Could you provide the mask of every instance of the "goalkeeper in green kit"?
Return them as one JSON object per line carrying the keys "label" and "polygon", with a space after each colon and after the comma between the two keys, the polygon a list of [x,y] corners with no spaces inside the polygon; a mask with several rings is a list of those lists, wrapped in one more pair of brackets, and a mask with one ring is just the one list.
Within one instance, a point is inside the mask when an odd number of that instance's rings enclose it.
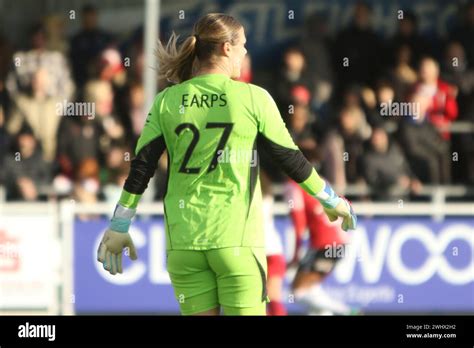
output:
{"label": "goalkeeper in green kit", "polygon": [[182,315],[218,315],[222,308],[224,315],[265,315],[268,298],[266,294],[266,262],[259,176],[255,160],[256,148],[264,149],[284,171],[306,191],[320,200],[330,220],[342,217],[342,227],[346,230],[356,228],[356,216],[347,200],[336,195],[327,182],[322,180],[294,143],[286,128],[275,103],[267,91],[254,85],[232,80],[239,77],[241,62],[246,54],[244,29],[240,23],[231,16],[215,13],[204,16],[195,25],[192,34],[177,49],[174,33],[166,46],[158,45],[159,74],[176,84],[165,89],[156,96],[139,140],[129,174],[109,227],[104,235],[98,251],[98,260],[110,274],[122,273],[122,250],[129,247],[131,260],[138,258],[128,230],[140,199],[156,169],[159,158],[164,151],[168,152],[168,187],[164,198],[167,268]]}

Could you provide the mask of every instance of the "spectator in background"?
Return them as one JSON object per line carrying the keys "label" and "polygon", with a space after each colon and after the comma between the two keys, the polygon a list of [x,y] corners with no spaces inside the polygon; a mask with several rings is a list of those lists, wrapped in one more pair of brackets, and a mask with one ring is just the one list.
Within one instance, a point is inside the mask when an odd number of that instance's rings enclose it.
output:
{"label": "spectator in background", "polygon": [[110,82],[102,80],[90,80],[85,87],[85,101],[95,106],[95,115],[94,122],[98,122],[104,133],[101,139],[101,145],[103,153],[106,153],[112,144],[123,144],[126,142],[125,135],[125,131],[123,126],[118,118],[114,113],[114,93]]}
{"label": "spectator in background", "polygon": [[444,139],[449,139],[450,133],[445,129],[451,122],[457,118],[458,114],[458,108],[456,100],[457,90],[456,88],[439,79],[439,64],[432,58],[427,57],[421,60],[419,72],[419,81],[414,85],[412,98],[421,102],[421,104],[426,106],[425,111],[425,116],[429,122],[433,124],[442,135]]}
{"label": "spectator in background", "polygon": [[376,83],[375,90],[366,89],[364,101],[366,110],[367,120],[371,127],[376,128],[381,127],[387,129],[387,128],[396,129],[399,118],[393,117],[384,117],[381,112],[385,107],[393,102],[397,101],[395,97],[395,91],[392,84],[387,80],[382,79]]}
{"label": "spectator in background", "polygon": [[380,115],[380,111],[381,105],[386,104],[387,104],[396,100],[395,89],[394,91],[393,85],[388,81],[382,80],[377,83],[375,92],[376,96],[378,111],[378,115]]}
{"label": "spectator in background", "polygon": [[[124,57],[130,58],[130,64],[125,66],[127,71],[127,80],[130,81],[143,82],[144,53],[143,39],[144,33],[143,27],[139,27],[133,31],[129,37],[122,43],[120,47],[120,51]],[[159,87],[161,88],[162,83],[159,83]]]}
{"label": "spectator in background", "polygon": [[358,1],[354,8],[354,19],[350,26],[340,32],[337,36],[334,49],[335,66],[337,74],[338,86],[340,91],[344,90],[346,86],[354,83],[362,85],[371,84],[380,71],[380,62],[381,44],[377,36],[371,27],[371,10],[368,4]]}
{"label": "spectator in background", "polygon": [[114,145],[124,145],[125,141],[125,133],[123,127],[112,113],[113,109],[113,92],[109,82],[105,81],[95,80],[87,83],[85,87],[85,102],[95,106],[95,113],[92,115],[77,115],[74,117],[64,117],[60,125],[58,136],[58,161],[59,161],[62,180],[57,182],[63,182],[66,178],[70,181],[74,179],[83,162],[89,158],[95,158],[100,166],[104,165],[106,156]]}
{"label": "spectator in background", "polygon": [[127,101],[124,109],[125,113],[122,112],[120,119],[125,129],[127,139],[130,139],[133,148],[134,147],[139,137],[145,123],[147,112],[144,107],[145,97],[143,84],[134,82],[132,82],[127,89],[128,91]]}
{"label": "spectator in background", "polygon": [[395,99],[398,100],[403,101],[408,98],[409,90],[417,80],[418,76],[416,70],[410,65],[412,53],[411,49],[409,45],[400,45],[395,52],[395,64],[389,72],[389,76],[393,82],[395,91]]}
{"label": "spectator in background", "polygon": [[65,36],[65,31],[66,31],[64,18],[58,15],[50,15],[45,18],[44,23],[46,38],[46,47],[48,50],[57,51],[66,56],[69,50],[69,43]]}
{"label": "spectator in background", "polygon": [[459,107],[459,113],[462,118],[474,114],[474,68],[469,68],[464,49],[462,45],[458,42],[454,41],[447,44],[445,55],[442,67],[442,72],[441,76],[444,81],[456,87],[458,92],[457,96],[457,100]]}
{"label": "spectator in background", "polygon": [[[132,148],[134,148],[144,124],[148,110],[145,110],[144,99],[143,76],[144,63],[143,40],[143,28],[136,29],[127,41],[123,44],[124,57],[129,57],[129,64],[125,65],[120,62],[125,74],[125,84],[118,87],[115,83],[114,90],[115,95],[114,102],[115,108],[122,124],[124,125],[127,139],[130,139]],[[164,81],[158,81],[158,87],[164,90]],[[119,73],[120,79],[121,77],[121,73]]]}
{"label": "spectator in background", "polygon": [[296,102],[294,108],[294,113],[289,117],[288,126],[289,131],[295,143],[300,149],[308,160],[314,164],[318,161],[317,145],[314,134],[312,118],[308,105],[300,102]]}
{"label": "spectator in background", "polygon": [[309,90],[302,86],[294,86],[290,92],[291,106],[290,111],[283,117],[292,138],[304,153],[306,158],[311,162],[316,163],[316,147],[314,121],[314,116],[309,109],[311,96]]}
{"label": "spectator in background", "polygon": [[[376,100],[375,99],[375,95],[372,89],[368,87],[362,87],[358,85],[352,85],[347,87],[342,96],[339,102],[340,108],[349,107],[355,107],[360,108],[363,114],[363,118],[367,120],[369,117],[365,113],[366,109],[371,107],[375,107]],[[338,122],[338,118],[336,121]]]}
{"label": "spectator in background", "polygon": [[364,86],[366,87],[361,88],[359,94],[360,92],[360,106],[364,113],[365,118],[369,124],[369,125],[374,126],[380,121],[377,112],[376,114],[377,108],[377,97],[374,89],[368,86]]}
{"label": "spectator in background", "polygon": [[31,48],[27,51],[22,51],[16,52],[13,56],[13,69],[9,74],[7,78],[6,87],[12,99],[21,93],[27,94],[31,91],[33,78],[38,70],[45,70],[49,81],[45,92],[47,97],[50,97],[60,101],[71,98],[75,90],[74,84],[70,76],[69,68],[65,56],[57,51],[48,50],[46,47],[46,39],[44,29],[42,25],[35,25],[31,32]]}
{"label": "spectator in background", "polygon": [[[429,46],[426,44],[427,40],[422,38],[418,33],[418,22],[414,13],[408,10],[403,10],[403,18],[398,21],[398,28],[396,33],[389,41],[388,46],[389,60],[398,57],[398,53],[401,47],[407,47],[410,52],[408,63],[413,68],[417,67],[422,56],[426,55],[431,53]],[[393,61],[389,63],[393,63]]]}
{"label": "spectator in background", "polygon": [[[414,177],[404,156],[398,145],[390,140],[387,133],[381,128],[375,128],[371,136],[369,150],[364,153],[363,161],[364,175],[366,181],[373,191],[373,198],[380,200],[386,200],[392,198],[392,189],[399,188],[406,193],[410,190],[418,194],[421,189],[421,183]],[[396,197],[401,197],[398,193]]]}
{"label": "spectator in background", "polygon": [[[126,82],[127,75],[125,70],[120,52],[114,48],[106,48],[100,55],[100,56],[96,62],[96,71],[94,75],[98,80],[105,81],[112,87],[112,91],[114,96],[113,107],[114,110],[119,110],[126,105],[126,99],[128,98],[129,88]],[[119,121],[123,124],[129,123],[128,119],[122,119]],[[123,117],[123,112],[122,115],[118,114]]]}
{"label": "spectator in background", "polygon": [[[459,107],[459,120],[468,121],[474,123],[474,69],[469,68],[464,49],[460,43],[453,41],[448,44],[446,48],[445,58],[442,67],[442,79],[458,88],[457,100]],[[459,181],[466,183],[474,183],[474,138],[472,134],[467,133],[463,133],[452,136],[452,150],[459,154],[459,161],[453,163],[453,176]]]}
{"label": "spectator in background", "polygon": [[439,68],[437,62],[430,58],[424,58],[420,63],[419,80],[413,88],[413,92],[408,100],[416,108],[412,115],[402,115],[415,117],[405,117],[401,127],[400,138],[413,170],[418,178],[425,182],[433,184],[448,184],[451,179],[451,158],[450,153],[449,132],[441,129],[442,126],[447,125],[457,117],[457,107],[454,90],[451,86],[439,80]]}
{"label": "spectator in background", "polygon": [[116,88],[122,88],[126,81],[126,74],[120,52],[114,48],[108,48],[101,52],[98,62],[97,60],[97,76],[100,80],[109,81]]}
{"label": "spectator in background", "polygon": [[[74,173],[77,173],[80,164],[87,158],[97,158],[100,164],[104,164],[104,156],[111,142],[110,138],[106,133],[104,126],[107,122],[106,116],[99,120],[98,114],[104,115],[108,115],[112,109],[113,98],[110,84],[104,81],[91,81],[86,85],[85,92],[86,97],[85,102],[89,103],[95,107],[94,114],[90,115],[86,114],[63,117],[58,130],[58,158],[61,173],[71,181],[74,177]],[[120,138],[123,134],[123,128],[116,129],[115,122],[112,118],[108,123],[109,131],[116,138]]]}
{"label": "spectator in background", "polygon": [[92,5],[85,5],[82,10],[82,27],[81,31],[72,37],[70,44],[70,57],[72,65],[74,79],[79,87],[82,87],[91,76],[94,68],[94,63],[104,49],[112,43],[112,36],[98,27],[98,13],[96,8]]}
{"label": "spectator in background", "polygon": [[356,183],[362,181],[362,173],[363,173],[361,160],[364,152],[364,144],[366,140],[368,140],[371,134],[371,129],[365,118],[363,111],[360,107],[353,105],[346,106],[339,112],[339,125],[340,135],[343,141],[345,154],[344,155],[346,179],[350,183]]}
{"label": "spectator in background", "polygon": [[292,138],[295,143],[301,150],[305,156],[311,163],[315,164],[317,160],[317,153],[316,151],[317,145],[314,133],[313,124],[314,120],[313,116],[310,112],[309,105],[309,91],[306,91],[306,93],[303,97],[302,92],[297,93],[292,104],[294,105],[294,109],[292,113],[287,115],[287,127]]}
{"label": "spectator in background", "polygon": [[47,70],[40,68],[33,73],[31,84],[31,92],[27,94],[23,93],[16,94],[13,99],[13,108],[7,124],[7,129],[10,135],[15,136],[25,124],[32,130],[41,147],[44,161],[52,163],[56,155],[56,136],[60,121],[61,114],[58,113],[57,106],[57,100],[48,94],[49,87],[51,80]]}
{"label": "spectator in background", "polygon": [[50,168],[47,163],[43,160],[41,152],[37,146],[37,142],[31,131],[25,126],[18,134],[16,138],[16,146],[15,153],[6,157],[5,164],[5,181],[8,200],[17,200],[34,201],[40,199],[40,186],[48,183],[50,178]]}
{"label": "spectator in background", "polygon": [[84,116],[64,117],[61,122],[58,132],[58,161],[60,166],[60,170],[63,175],[71,180],[77,171],[80,164],[84,159],[90,157],[97,158],[102,162],[103,156],[101,150],[100,141],[103,131],[98,122],[90,121],[85,114]]}
{"label": "spectator in background", "polygon": [[458,25],[454,29],[451,35],[450,41],[455,41],[460,42],[464,49],[466,53],[467,61],[470,68],[474,68],[474,39],[473,41],[474,33],[474,2],[472,0],[465,4],[461,4],[459,10],[459,14],[460,20],[457,21]]}
{"label": "spectator in background", "polygon": [[282,115],[287,115],[292,104],[292,91],[294,87],[301,86],[309,90],[310,83],[305,72],[305,66],[306,64],[305,57],[301,49],[294,47],[290,47],[283,53],[283,66],[276,78],[274,84],[274,97]]}
{"label": "spectator in background", "polygon": [[325,16],[315,13],[307,18],[304,25],[302,38],[300,44],[304,53],[307,67],[306,71],[309,77],[310,88],[314,91],[311,106],[313,110],[318,113],[320,118],[326,118],[328,103],[331,97],[333,89],[334,81],[331,52],[331,44],[328,37],[328,27],[326,18]]}
{"label": "spectator in background", "polygon": [[307,72],[317,81],[325,81],[331,85],[333,81],[333,78],[331,56],[330,48],[332,47],[328,37],[327,19],[323,16],[317,13],[314,13],[305,20],[301,42],[302,51],[305,56],[307,64]]}
{"label": "spectator in background", "polygon": [[[365,114],[362,105],[360,89],[356,86],[352,86],[344,93],[339,111],[335,113],[333,120],[330,125],[323,126],[324,131],[317,141],[321,144],[318,154],[321,159],[321,174],[343,193],[346,188],[347,183],[353,183],[359,180],[360,156],[363,150],[363,143],[370,135],[370,127],[367,123]],[[320,121],[316,116],[316,122]],[[321,128],[317,126],[316,129]]]}

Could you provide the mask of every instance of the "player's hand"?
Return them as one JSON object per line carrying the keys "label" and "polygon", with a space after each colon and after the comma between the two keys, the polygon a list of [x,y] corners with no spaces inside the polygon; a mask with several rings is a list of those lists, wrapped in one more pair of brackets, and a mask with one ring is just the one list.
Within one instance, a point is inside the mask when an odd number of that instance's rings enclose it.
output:
{"label": "player's hand", "polygon": [[123,272],[122,265],[122,254],[124,249],[128,248],[128,253],[127,253],[131,260],[137,260],[137,255],[136,250],[132,240],[128,232],[136,209],[127,208],[119,204],[117,204],[112,218],[109,227],[105,232],[97,252],[97,260],[103,264],[103,268],[113,275]]}
{"label": "player's hand", "polygon": [[137,260],[137,253],[131,237],[128,232],[119,232],[108,229],[104,234],[98,250],[97,260],[103,264],[103,268],[113,275],[123,272],[122,265],[122,253],[124,249],[128,248],[128,254],[131,260]]}
{"label": "player's hand", "polygon": [[323,207],[326,214],[331,222],[336,220],[340,217],[343,217],[342,228],[345,231],[356,228],[357,222],[357,217],[352,208],[351,204],[346,198],[342,197],[337,197],[337,200],[333,207],[323,204]]}
{"label": "player's hand", "polygon": [[342,228],[345,232],[350,229],[355,229],[357,224],[357,217],[355,214],[349,201],[345,198],[336,194],[329,183],[326,180],[322,189],[314,196],[319,200],[323,207],[326,214],[331,222],[336,220],[339,217],[343,217]]}

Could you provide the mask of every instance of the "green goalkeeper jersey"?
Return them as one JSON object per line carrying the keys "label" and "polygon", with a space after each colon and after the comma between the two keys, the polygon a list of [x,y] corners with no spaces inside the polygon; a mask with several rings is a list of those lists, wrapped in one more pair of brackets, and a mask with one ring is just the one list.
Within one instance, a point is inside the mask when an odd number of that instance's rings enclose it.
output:
{"label": "green goalkeeper jersey", "polygon": [[136,148],[136,157],[132,162],[131,170],[124,187],[120,203],[129,207],[135,206],[154,172],[159,158],[166,148],[168,155],[168,177],[167,190],[164,197],[165,225],[168,250],[205,250],[235,246],[264,247],[264,237],[262,219],[261,192],[258,171],[258,151],[266,151],[276,161],[288,175],[313,194],[322,188],[323,183],[294,143],[270,94],[264,89],[254,85],[236,81],[223,74],[208,74],[198,76],[179,84],[167,88],[156,96]]}

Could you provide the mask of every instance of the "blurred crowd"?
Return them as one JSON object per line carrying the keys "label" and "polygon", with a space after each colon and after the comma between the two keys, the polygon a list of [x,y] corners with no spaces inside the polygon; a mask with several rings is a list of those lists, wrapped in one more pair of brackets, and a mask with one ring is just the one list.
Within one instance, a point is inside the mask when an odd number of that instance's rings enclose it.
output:
{"label": "blurred crowd", "polygon": [[98,26],[98,9],[88,4],[81,11],[82,28],[70,38],[64,36],[64,22],[58,16],[50,16],[31,28],[29,46],[17,51],[5,38],[1,38],[0,87],[2,106],[0,117],[1,166],[0,181],[5,187],[7,200],[43,200],[56,197],[68,196],[83,202],[93,202],[109,198],[115,200],[126,178],[136,142],[144,124],[147,113],[144,109],[142,32],[138,29],[127,40],[119,42],[116,37]]}
{"label": "blurred crowd", "polygon": [[[320,172],[342,192],[350,185],[370,187],[370,194],[366,198],[385,200],[395,197],[416,199],[425,186],[456,184],[472,185],[474,181],[474,134],[463,126],[456,130],[451,126],[455,120],[460,125],[474,123],[474,1],[460,8],[460,17],[447,37],[424,37],[419,33],[417,17],[409,11],[403,11],[394,36],[382,39],[371,26],[372,9],[361,1],[354,6],[351,24],[334,35],[329,35],[324,17],[316,15],[308,17],[299,41],[286,48],[283,54],[282,63],[268,88],[275,99],[295,141]],[[277,181],[282,179],[270,161],[264,161],[268,172]]]}
{"label": "blurred crowd", "polygon": [[[419,34],[416,15],[405,10],[395,35],[382,40],[370,26],[372,13],[370,7],[361,2],[355,5],[351,25],[330,36],[324,18],[315,14],[308,17],[298,42],[287,47],[271,81],[261,84],[272,94],[295,141],[320,172],[342,192],[350,184],[366,185],[371,188],[371,199],[390,199],[393,190],[407,196],[417,195],[425,184],[474,184],[474,142],[472,133],[451,131],[452,121],[474,122],[474,2],[464,6],[456,25],[446,38],[427,39]],[[70,38],[65,37],[64,22],[59,16],[50,16],[30,29],[28,48],[16,47],[0,33],[0,185],[4,186],[8,200],[43,200],[66,196],[85,202],[116,200],[127,174],[135,145],[147,115],[144,105],[142,29],[136,29],[126,40],[120,39],[98,26],[98,10],[88,4],[81,11],[81,29]],[[161,199],[165,184],[166,160],[160,162],[152,199]],[[247,56],[241,80],[259,84],[257,71],[252,70],[251,57]],[[263,154],[263,166],[275,182],[284,180]]]}

